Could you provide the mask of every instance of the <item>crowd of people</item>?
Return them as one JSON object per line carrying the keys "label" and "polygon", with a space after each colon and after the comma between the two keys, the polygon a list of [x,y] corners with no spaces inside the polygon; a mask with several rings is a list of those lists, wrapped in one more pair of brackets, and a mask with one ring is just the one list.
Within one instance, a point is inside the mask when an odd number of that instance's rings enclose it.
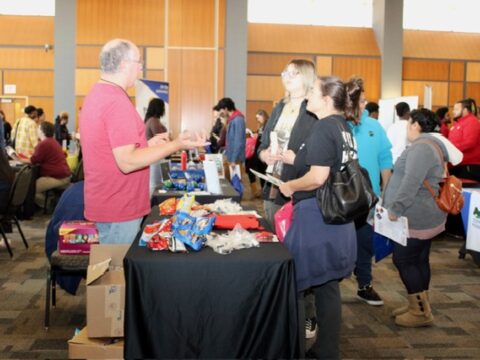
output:
{"label": "crowd of people", "polygon": [[[334,77],[316,77],[314,64],[306,60],[292,60],[286,67],[281,76],[286,95],[274,108],[265,125],[260,127],[256,162],[264,163],[261,172],[267,171],[284,181],[279,188],[269,183],[263,184],[264,212],[267,220],[273,225],[275,213],[291,198],[294,206],[292,224],[285,237],[285,244],[295,259],[298,291],[305,307],[305,320],[306,337],[311,338],[316,332],[317,340],[306,356],[322,358],[338,358],[341,315],[341,299],[338,283],[353,272],[358,284],[357,297],[369,305],[380,306],[385,303],[373,287],[372,265],[374,228],[371,214],[346,225],[325,224],[316,199],[317,191],[331,174],[337,172],[346,161],[345,142],[350,143],[361,166],[367,170],[375,194],[382,199],[390,220],[395,221],[402,216],[408,218],[409,236],[406,246],[394,244],[393,261],[407,292],[408,304],[392,311],[396,324],[405,327],[431,326],[433,318],[428,295],[430,279],[429,253],[432,239],[445,230],[446,213],[439,209],[429,191],[422,183],[426,180],[431,183],[434,191],[438,192],[446,161],[451,164],[453,173],[464,179],[479,181],[480,149],[478,145],[480,134],[475,102],[471,99],[458,101],[453,108],[454,123],[450,120],[447,107],[439,108],[436,113],[426,109],[412,110],[407,102],[399,102],[395,107],[397,118],[386,131],[378,121],[380,109],[378,104],[366,101],[363,79],[353,78],[346,82]],[[216,141],[216,151],[220,151],[229,144],[219,140],[228,136],[230,116],[222,122],[221,108],[214,107],[216,121],[210,137]],[[236,140],[245,143],[243,129],[235,132]],[[273,132],[276,150],[272,150]]]}
{"label": "crowd of people", "polygon": [[[436,113],[426,109],[411,110],[406,101],[395,104],[397,119],[386,131],[377,120],[382,109],[375,103],[367,102],[363,80],[355,76],[346,82],[334,76],[317,77],[314,63],[309,60],[297,59],[289,62],[280,76],[286,96],[276,104],[270,114],[262,108],[255,113],[257,129],[248,132],[245,116],[229,97],[221,98],[213,108],[213,126],[209,134],[184,131],[172,140],[164,123],[165,105],[161,99],[151,99],[143,121],[126,93],[138,78],[142,63],[138,47],[129,40],[117,39],[105,43],[100,54],[100,78],[85,98],[79,120],[85,179],[83,194],[85,218],[97,224],[100,242],[104,244],[132,243],[142,220],[150,211],[150,193],[157,180],[154,176],[159,161],[179,151],[200,148],[224,154],[227,168],[240,167],[242,180],[252,196],[262,198],[266,220],[273,224],[275,213],[289,201],[293,202],[292,223],[283,241],[295,260],[297,288],[305,309],[306,337],[317,337],[306,356],[314,358],[338,358],[341,320],[341,297],[339,283],[353,273],[358,285],[357,297],[369,305],[381,306],[384,302],[373,286],[372,264],[374,228],[371,215],[343,224],[327,224],[317,202],[317,192],[331,175],[342,169],[348,159],[355,158],[367,171],[374,193],[382,199],[390,220],[395,221],[402,217],[407,217],[409,234],[407,245],[394,244],[393,260],[407,293],[408,304],[394,310],[395,324],[406,327],[428,326],[434,322],[428,294],[431,277],[429,259],[431,240],[445,229],[446,218],[423,183],[426,179],[436,192],[444,175],[444,163],[451,163],[451,172],[462,178],[480,182],[480,126],[475,100],[461,100],[454,104],[452,121],[447,107],[439,108]],[[36,181],[38,206],[44,206],[43,193],[49,189],[69,185],[71,173],[63,149],[72,139],[67,127],[68,113],[60,113],[53,124],[47,121],[42,110],[29,105],[10,130],[4,114],[0,109],[0,147],[13,146],[21,161],[40,166],[40,175]],[[14,177],[4,153],[0,150],[0,206],[4,203]],[[279,187],[267,182],[259,182],[249,169],[271,173],[282,181]],[[254,151],[246,155],[248,137],[256,139]]]}
{"label": "crowd of people", "polygon": [[[6,147],[8,146],[15,152],[11,156],[19,162],[38,166],[38,175],[36,179],[35,205],[42,209],[45,205],[45,192],[52,189],[65,187],[70,183],[71,169],[67,163],[65,150],[71,138],[70,134],[66,125],[68,121],[68,113],[62,112],[53,123],[47,121],[44,109],[29,105],[24,108],[23,115],[15,121],[13,127],[7,120],[4,112],[0,109],[0,151],[5,160]],[[6,199],[2,204],[6,206],[13,179],[12,173],[14,172],[9,165],[8,161],[2,161],[2,174],[11,174],[0,179],[2,183],[1,196]]]}

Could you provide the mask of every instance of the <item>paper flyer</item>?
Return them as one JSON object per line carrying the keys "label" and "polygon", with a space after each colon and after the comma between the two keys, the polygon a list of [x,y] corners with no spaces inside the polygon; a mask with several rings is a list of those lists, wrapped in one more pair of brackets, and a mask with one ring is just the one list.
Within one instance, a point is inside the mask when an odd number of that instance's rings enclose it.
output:
{"label": "paper flyer", "polygon": [[374,228],[375,232],[388,238],[404,246],[408,245],[407,244],[407,240],[409,235],[408,226],[408,219],[405,217],[400,217],[395,221],[391,221],[388,216],[388,210],[377,204],[375,208],[374,223]]}

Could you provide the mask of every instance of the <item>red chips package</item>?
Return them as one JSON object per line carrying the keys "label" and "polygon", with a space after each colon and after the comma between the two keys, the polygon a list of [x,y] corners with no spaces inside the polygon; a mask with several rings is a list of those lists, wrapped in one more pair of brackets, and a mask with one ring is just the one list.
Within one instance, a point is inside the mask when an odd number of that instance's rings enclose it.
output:
{"label": "red chips package", "polygon": [[177,204],[177,199],[175,198],[169,198],[158,205],[159,207],[159,211],[160,215],[172,215],[175,213]]}
{"label": "red chips package", "polygon": [[154,251],[159,251],[168,250],[169,244],[169,237],[172,236],[168,233],[160,233],[155,235],[151,238],[147,244],[147,247]]}

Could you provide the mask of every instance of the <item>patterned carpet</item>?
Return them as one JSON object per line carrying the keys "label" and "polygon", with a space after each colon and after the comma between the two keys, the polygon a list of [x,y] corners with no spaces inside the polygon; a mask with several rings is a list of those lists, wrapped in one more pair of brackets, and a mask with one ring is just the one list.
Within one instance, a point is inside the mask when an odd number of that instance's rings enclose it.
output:
{"label": "patterned carpet", "polygon": [[[467,255],[467,260],[459,260],[457,254],[461,241],[443,236],[434,242],[431,255],[432,279],[431,300],[435,318],[435,325],[429,328],[415,329],[405,329],[395,326],[389,312],[404,301],[405,292],[390,258],[374,266],[374,285],[385,301],[385,307],[373,307],[356,300],[356,283],[352,278],[342,282],[343,309],[343,321],[341,347],[343,359],[362,359],[476,359],[480,358],[480,270]],[[47,262],[44,252],[44,232],[49,217],[40,214],[32,221],[23,221],[22,226],[31,247],[26,250],[16,230],[10,236],[15,257],[11,261],[5,248],[0,248],[0,358],[64,358],[68,357],[67,340],[72,337],[74,330],[85,326],[85,286],[82,282],[77,296],[71,296],[61,290],[57,291],[57,307],[51,313],[51,327],[47,332],[43,327]],[[257,201],[249,204],[261,207],[261,203]]]}

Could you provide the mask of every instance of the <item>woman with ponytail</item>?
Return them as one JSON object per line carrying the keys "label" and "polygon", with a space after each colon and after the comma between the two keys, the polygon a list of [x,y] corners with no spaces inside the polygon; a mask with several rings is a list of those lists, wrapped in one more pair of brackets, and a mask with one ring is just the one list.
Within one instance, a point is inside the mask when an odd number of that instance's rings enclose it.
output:
{"label": "woman with ponytail", "polygon": [[[292,224],[283,242],[295,259],[297,287],[300,292],[311,290],[315,297],[318,327],[316,340],[306,357],[336,359],[340,357],[339,344],[341,321],[341,301],[339,281],[350,275],[354,268],[356,256],[356,243],[355,228],[353,223],[338,225],[326,224],[317,203],[316,192],[325,182],[330,174],[338,171],[350,156],[344,146],[346,142],[353,148],[357,148],[346,119],[355,121],[360,90],[347,92],[345,84],[336,77],[319,77],[308,97],[307,110],[314,114],[317,119],[308,136],[294,157],[293,164],[295,179],[284,182],[279,189],[285,197],[293,197],[294,211]],[[356,154],[349,154],[355,158]]]}

